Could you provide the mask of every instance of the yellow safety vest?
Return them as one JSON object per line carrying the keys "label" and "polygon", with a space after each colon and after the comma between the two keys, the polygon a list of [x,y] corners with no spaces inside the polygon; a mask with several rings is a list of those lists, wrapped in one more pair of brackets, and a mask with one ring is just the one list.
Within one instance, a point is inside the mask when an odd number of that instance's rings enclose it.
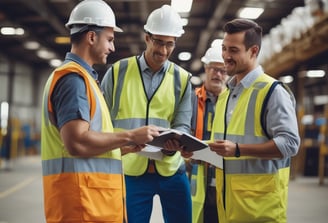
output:
{"label": "yellow safety vest", "polygon": [[197,164],[197,167],[192,167],[191,178],[191,186],[190,184],[191,189],[192,209],[192,222],[195,223],[203,223],[204,215],[204,205],[205,201],[206,185],[207,179],[205,173],[205,163],[204,162]]}
{"label": "yellow safety vest", "polygon": [[113,129],[108,109],[105,101],[100,90],[95,81],[82,66],[74,62],[70,62],[55,70],[49,78],[46,84],[43,97],[42,126],[41,149],[43,178],[44,198],[44,203],[46,219],[47,223],[64,222],[111,222],[122,223],[124,218],[125,211],[124,202],[125,192],[120,149],[109,151],[99,156],[88,158],[81,158],[71,156],[65,147],[61,139],[59,131],[54,122],[54,118],[53,109],[50,98],[54,88],[58,80],[65,75],[69,73],[77,73],[83,78],[86,85],[87,96],[90,106],[90,130],[100,132],[113,132]]}
{"label": "yellow safety vest", "polygon": [[[194,164],[191,172],[190,181],[191,192],[192,206],[192,223],[203,223],[204,215],[204,208],[206,193],[207,176],[206,163],[200,160],[198,164]],[[206,104],[206,92],[204,84],[202,87],[195,89],[195,96],[196,94],[195,100],[193,109],[194,115],[193,125],[194,125],[192,130],[197,138],[202,139],[203,135],[204,123],[204,116]]]}
{"label": "yellow safety vest", "polygon": [[[238,158],[229,157],[224,158],[224,169],[217,169],[216,174],[218,211],[220,223],[250,222],[251,223],[261,222],[280,223],[286,222],[287,196],[290,160],[289,158],[269,160],[243,156]],[[218,100],[213,124],[212,139],[225,139],[242,144],[256,144],[263,143],[269,140],[266,136],[261,125],[261,112],[264,99],[274,81],[270,76],[262,73],[256,80],[249,89],[244,89],[240,96],[228,125],[225,121],[226,114],[219,111],[225,111],[228,101],[230,91],[226,91],[220,95]]]}
{"label": "yellow safety vest", "polygon": [[[148,100],[143,84],[142,75],[139,68],[137,57],[131,57],[126,59],[119,61],[113,65],[113,78],[114,82],[113,91],[113,96],[111,108],[111,115],[115,131],[121,131],[124,129],[131,129],[146,125],[152,124],[166,128],[170,127],[181,98],[186,90],[189,78],[189,73],[171,62],[160,85],[151,99]],[[124,169],[124,174],[132,176],[139,176],[145,173],[148,165],[148,158],[135,153],[130,153],[122,157]],[[162,161],[155,160],[156,169],[161,176],[172,176],[184,162],[179,151],[174,156],[164,156]]]}

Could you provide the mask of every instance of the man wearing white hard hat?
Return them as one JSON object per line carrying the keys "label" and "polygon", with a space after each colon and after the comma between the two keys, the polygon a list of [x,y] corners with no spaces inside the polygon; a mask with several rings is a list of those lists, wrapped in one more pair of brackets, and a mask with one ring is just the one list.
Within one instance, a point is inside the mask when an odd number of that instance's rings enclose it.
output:
{"label": "man wearing white hard hat", "polygon": [[[114,127],[117,131],[153,124],[160,127],[176,129],[185,132],[190,133],[191,111],[191,91],[190,74],[184,69],[170,61],[169,58],[175,48],[177,39],[184,33],[181,17],[170,6],[165,5],[151,12],[144,27],[145,33],[144,39],[146,44],[146,49],[141,55],[129,57],[117,62],[108,70],[103,79],[102,86],[107,103],[110,109]],[[162,158],[157,160],[134,153],[127,154],[122,157],[124,168],[127,192],[127,210],[129,223],[149,222],[151,215],[154,195],[159,195],[161,203],[164,222],[175,223],[191,223],[191,203],[190,188],[185,169],[185,164],[180,151],[183,145],[174,140],[168,140],[161,152]]]}
{"label": "man wearing white hard hat", "polygon": [[122,167],[120,147],[132,143],[138,148],[150,141],[159,134],[156,126],[145,126],[141,128],[114,134],[109,112],[101,91],[97,83],[97,72],[91,67],[95,64],[105,64],[110,53],[115,51],[114,44],[114,31],[122,31],[116,26],[114,12],[103,0],[84,0],[75,6],[66,25],[70,30],[72,47],[70,52],[66,55],[64,63],[51,74],[45,86],[43,100],[41,140],[41,148],[43,179],[44,203],[46,222],[57,223],[68,222],[72,223],[93,222],[110,222],[121,223],[125,221],[125,204],[124,200],[125,190]]}
{"label": "man wearing white hard hat", "polygon": [[[202,86],[195,89],[195,94],[192,98],[193,106],[193,112],[191,128],[193,135],[202,140],[209,140],[211,135],[212,125],[214,114],[214,108],[219,94],[225,89],[225,85],[228,76],[226,72],[223,59],[221,54],[222,54],[221,46],[214,46],[209,48],[201,59],[204,64],[205,73],[203,77],[204,82]],[[192,205],[193,223],[209,223],[218,222],[218,218],[216,202],[215,173],[215,167],[210,164],[203,161],[190,159],[189,161],[192,165],[191,176],[190,175],[191,185]]]}

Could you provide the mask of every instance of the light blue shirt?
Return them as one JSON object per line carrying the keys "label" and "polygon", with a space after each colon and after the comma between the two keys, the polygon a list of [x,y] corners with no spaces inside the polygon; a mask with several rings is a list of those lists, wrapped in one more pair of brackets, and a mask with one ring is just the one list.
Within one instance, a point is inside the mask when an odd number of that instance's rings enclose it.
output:
{"label": "light blue shirt", "polygon": [[[300,141],[296,112],[295,108],[296,104],[294,97],[288,92],[282,86],[278,84],[272,93],[268,102],[266,110],[267,110],[266,117],[266,129],[268,133],[272,138],[280,151],[284,157],[289,157],[294,155],[298,152]],[[229,100],[227,107],[227,121],[229,122],[234,109],[241,93],[245,88],[249,88],[254,81],[264,72],[261,66],[258,66],[244,77],[236,87],[236,78],[234,76],[227,84],[231,92]]]}

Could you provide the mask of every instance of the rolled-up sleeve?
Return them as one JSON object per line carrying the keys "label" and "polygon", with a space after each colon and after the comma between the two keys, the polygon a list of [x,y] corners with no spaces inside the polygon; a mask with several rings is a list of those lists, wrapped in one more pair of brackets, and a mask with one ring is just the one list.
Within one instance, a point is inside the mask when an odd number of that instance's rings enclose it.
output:
{"label": "rolled-up sleeve", "polygon": [[297,119],[295,106],[296,104],[294,96],[289,93],[283,86],[277,85],[270,98],[267,105],[267,115],[266,120],[267,126],[266,126],[268,134],[271,136],[280,151],[284,157],[288,157],[295,156],[299,149],[300,143],[300,139]]}

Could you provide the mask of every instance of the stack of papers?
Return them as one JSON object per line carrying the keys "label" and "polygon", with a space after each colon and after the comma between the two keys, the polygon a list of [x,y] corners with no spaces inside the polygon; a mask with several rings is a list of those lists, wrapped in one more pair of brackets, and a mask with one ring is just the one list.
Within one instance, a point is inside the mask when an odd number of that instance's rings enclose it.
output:
{"label": "stack of papers", "polygon": [[174,139],[179,141],[181,146],[183,146],[183,150],[190,152],[191,152],[204,149],[208,147],[208,145],[202,141],[195,137],[187,133],[182,132],[174,129],[163,129],[160,135],[154,138],[153,141],[149,142],[148,145],[154,146],[158,147],[163,148],[166,141]]}
{"label": "stack of papers", "polygon": [[223,169],[223,157],[210,150],[206,142],[204,142],[195,137],[191,135],[177,130],[171,129],[162,129],[161,134],[157,137],[155,137],[153,141],[149,142],[143,150],[137,153],[139,154],[155,160],[162,160],[164,155],[161,151],[163,148],[166,141],[171,139],[175,139],[179,141],[181,145],[183,145],[185,151],[193,152],[192,159],[204,161],[213,165],[219,168]]}

